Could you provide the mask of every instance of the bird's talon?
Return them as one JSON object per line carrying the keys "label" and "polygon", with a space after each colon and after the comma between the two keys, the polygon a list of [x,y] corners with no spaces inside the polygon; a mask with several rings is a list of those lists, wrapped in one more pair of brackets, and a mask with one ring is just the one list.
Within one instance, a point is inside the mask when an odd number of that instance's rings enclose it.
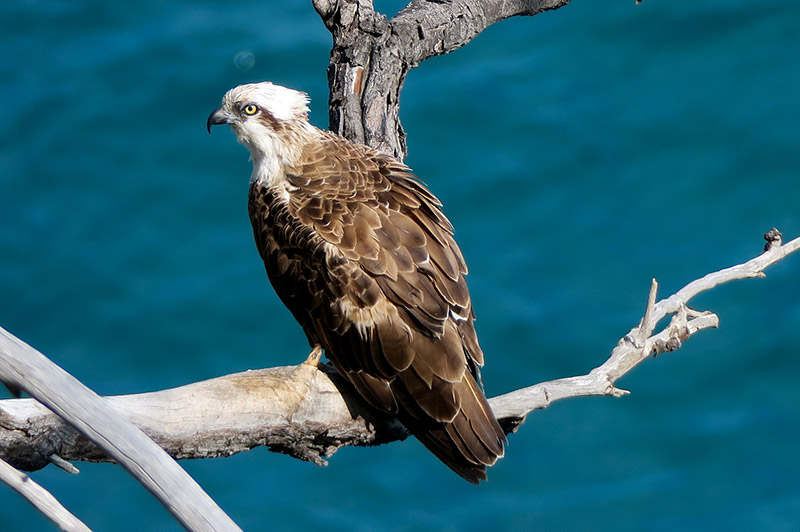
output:
{"label": "bird's talon", "polygon": [[315,345],[311,352],[307,358],[303,363],[304,364],[309,365],[316,368],[319,364],[322,354],[322,349],[320,345]]}

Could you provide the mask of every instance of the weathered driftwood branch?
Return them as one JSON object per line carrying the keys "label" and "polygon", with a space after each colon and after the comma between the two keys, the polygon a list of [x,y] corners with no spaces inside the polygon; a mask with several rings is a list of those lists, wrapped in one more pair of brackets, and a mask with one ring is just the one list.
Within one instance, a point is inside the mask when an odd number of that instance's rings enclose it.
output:
{"label": "weathered driftwood branch", "polygon": [[[59,463],[64,462],[59,456],[60,442],[65,435],[92,441],[95,454],[102,453],[112,457],[145,487],[152,492],[185,528],[192,531],[236,531],[240,530],[186,472],[157,445],[123,416],[107,406],[107,402],[36,350],[0,327],[0,380],[14,389],[25,391],[55,413],[50,415],[69,424],[57,423],[57,430],[45,437],[54,439],[57,444],[48,446],[24,446],[22,453],[32,453],[28,458],[41,464],[42,458]],[[4,435],[19,435],[17,423],[0,410],[0,426]],[[9,452],[0,451],[0,457],[16,467],[20,467],[16,457],[20,450]],[[39,452],[47,452],[43,457]]]}
{"label": "weathered driftwood branch", "polygon": [[38,510],[47,517],[62,530],[69,532],[91,532],[89,528],[61,505],[50,493],[34,481],[27,475],[14,468],[4,461],[0,459],[0,480],[8,485],[26,499]]}
{"label": "weathered driftwood branch", "polygon": [[[234,374],[165,391],[105,398],[109,405],[140,428],[177,459],[225,456],[261,445],[320,465],[340,447],[351,445],[373,445],[405,438],[406,430],[391,419],[374,415],[328,366],[301,365],[266,369]],[[620,396],[628,393],[615,387],[616,381],[649,356],[678,349],[686,339],[699,330],[718,326],[714,313],[693,311],[687,305],[694,296],[729,281],[763,276],[763,270],[800,248],[800,237],[782,246],[779,233],[774,230],[764,236],[768,239],[767,251],[748,262],[710,274],[687,285],[672,296],[657,302],[655,280],[652,285],[643,318],[617,345],[606,362],[585,375],[545,382],[490,399],[490,404],[508,432],[513,431],[531,411],[546,407],[555,400],[592,395]],[[0,400],[0,456],[23,470],[43,468],[54,454],[69,460],[105,461],[105,455],[37,402],[30,399]],[[655,329],[660,319],[671,315],[671,320],[661,331]]]}
{"label": "weathered driftwood branch", "polygon": [[565,6],[571,0],[455,0],[444,2],[415,0],[391,19],[375,11],[371,0],[313,0],[314,7],[333,36],[333,43],[328,74],[330,92],[329,107],[329,126],[331,130],[354,141],[369,145],[402,160],[406,154],[405,134],[399,119],[399,98],[407,73],[425,59],[450,52],[468,43],[490,25],[510,17],[531,15]]}

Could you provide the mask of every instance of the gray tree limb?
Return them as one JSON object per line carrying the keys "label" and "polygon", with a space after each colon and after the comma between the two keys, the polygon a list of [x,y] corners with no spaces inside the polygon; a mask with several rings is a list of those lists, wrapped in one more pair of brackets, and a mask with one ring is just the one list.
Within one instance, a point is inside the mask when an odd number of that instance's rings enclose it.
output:
{"label": "gray tree limb", "polygon": [[425,59],[450,52],[468,43],[490,25],[513,16],[528,16],[567,5],[570,0],[457,0],[445,1],[415,0],[391,19],[375,11],[371,0],[313,0],[314,7],[333,36],[333,44],[328,72],[329,90],[329,126],[331,130],[351,140],[369,145],[402,160],[407,152],[405,134],[399,119],[399,98],[407,73]]}
{"label": "gray tree limb", "polygon": [[8,485],[22,496],[63,531],[72,532],[90,532],[89,528],[61,505],[55,497],[25,474],[14,468],[4,461],[0,459],[0,480]]}
{"label": "gray tree limb", "polygon": [[[106,398],[106,403],[116,412],[128,419],[177,459],[225,456],[260,446],[319,464],[341,447],[375,445],[408,437],[406,430],[392,419],[374,414],[331,368],[305,363],[297,366],[264,369],[229,375],[164,391]],[[514,432],[531,411],[549,406],[552,402],[568,398],[595,395],[621,396],[628,393],[616,387],[616,381],[650,356],[677,349],[697,331],[718,326],[717,316],[709,312],[699,312],[688,308],[689,301],[698,294],[730,281],[764,276],[763,270],[800,248],[800,238],[782,245],[779,232],[773,230],[767,234],[768,244],[764,253],[742,264],[712,273],[690,283],[670,297],[656,302],[656,284],[654,280],[642,320],[621,339],[606,362],[584,375],[545,382],[492,398],[488,401],[507,432]],[[44,467],[53,453],[67,460],[108,461],[106,455],[40,404],[31,399],[0,400],[0,456],[18,468],[28,470]],[[655,330],[659,320],[671,315],[671,321],[660,331]]]}
{"label": "gray tree limb", "polygon": [[[71,433],[75,440],[91,441],[95,453],[112,457],[144,486],[151,491],[188,531],[236,531],[240,530],[186,472],[157,445],[123,416],[108,406],[107,402],[37,351],[0,327],[0,380],[15,389],[24,390],[68,424],[62,424],[59,430],[49,436],[55,440],[55,445],[48,448],[45,455],[39,455],[43,448],[28,446],[26,451],[34,461],[50,460],[51,455],[59,455],[61,436]],[[13,422],[0,411],[0,424],[3,433],[21,434]],[[17,467],[18,461],[3,451],[0,456]]]}

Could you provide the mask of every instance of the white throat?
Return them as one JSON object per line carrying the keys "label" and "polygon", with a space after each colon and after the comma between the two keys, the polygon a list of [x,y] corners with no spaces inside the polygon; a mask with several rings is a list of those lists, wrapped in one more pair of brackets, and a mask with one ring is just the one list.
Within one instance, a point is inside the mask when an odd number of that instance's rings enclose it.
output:
{"label": "white throat", "polygon": [[[286,155],[281,147],[276,145],[266,150],[250,149],[250,158],[253,164],[253,168],[251,178],[251,183],[261,183],[270,186],[278,183],[283,180],[284,170],[284,166],[288,163]],[[281,141],[276,141],[276,144]]]}
{"label": "white throat", "polygon": [[253,166],[251,177],[251,182],[260,183],[270,186],[285,184],[285,168],[296,166],[301,157],[305,143],[309,141],[309,136],[314,137],[319,136],[320,131],[307,122],[300,122],[297,129],[288,129],[281,134],[262,126],[258,132],[246,131],[246,126],[236,133],[240,141],[249,149]]}

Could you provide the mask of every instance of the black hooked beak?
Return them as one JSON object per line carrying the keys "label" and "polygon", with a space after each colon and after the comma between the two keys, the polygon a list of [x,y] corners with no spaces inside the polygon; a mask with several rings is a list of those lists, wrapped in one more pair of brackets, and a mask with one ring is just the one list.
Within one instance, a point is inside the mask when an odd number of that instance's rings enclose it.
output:
{"label": "black hooked beak", "polygon": [[212,125],[228,124],[228,119],[226,114],[221,107],[212,112],[209,116],[207,120],[207,130],[210,135]]}

